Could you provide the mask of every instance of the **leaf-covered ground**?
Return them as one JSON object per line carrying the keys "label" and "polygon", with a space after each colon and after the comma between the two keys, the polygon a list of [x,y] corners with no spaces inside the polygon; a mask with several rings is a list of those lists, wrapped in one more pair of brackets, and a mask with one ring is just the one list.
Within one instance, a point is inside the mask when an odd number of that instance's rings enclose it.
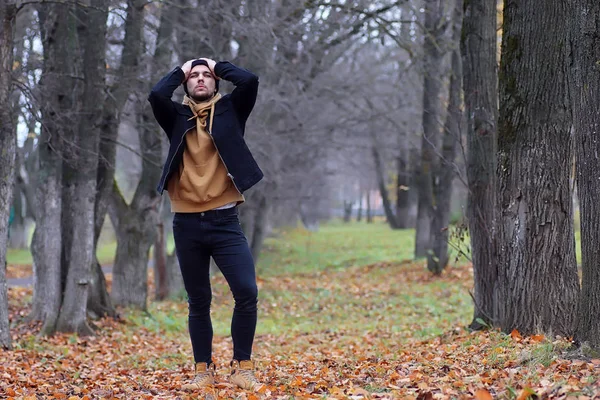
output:
{"label": "leaf-covered ground", "polygon": [[[236,389],[227,383],[228,363],[231,358],[231,341],[228,336],[232,302],[227,286],[220,274],[214,277],[213,317],[215,332],[214,356],[218,366],[218,383],[209,394],[212,398],[233,399],[271,398],[276,399],[373,399],[532,398],[591,399],[600,397],[600,360],[577,360],[569,357],[567,340],[540,336],[523,338],[516,332],[506,335],[496,331],[471,333],[464,328],[470,321],[472,276],[470,267],[463,262],[451,267],[440,277],[433,277],[418,263],[394,260],[394,248],[386,237],[396,235],[396,241],[404,239],[403,234],[387,231],[385,226],[370,227],[372,235],[359,239],[365,229],[357,225],[326,227],[309,238],[305,232],[291,232],[269,242],[264,262],[259,265],[260,310],[254,357],[259,365],[258,377],[267,384],[267,390],[255,394]],[[31,399],[181,399],[206,398],[206,393],[185,393],[178,387],[192,376],[191,349],[186,328],[186,305],[183,299],[150,304],[149,313],[123,310],[120,322],[109,319],[97,321],[98,336],[84,338],[73,335],[58,335],[52,338],[40,338],[35,335],[37,327],[24,322],[31,293],[29,289],[10,289],[9,293],[14,350],[0,354],[0,398]],[[341,229],[346,233],[345,239],[337,239]],[[324,259],[325,250],[332,254]]]}

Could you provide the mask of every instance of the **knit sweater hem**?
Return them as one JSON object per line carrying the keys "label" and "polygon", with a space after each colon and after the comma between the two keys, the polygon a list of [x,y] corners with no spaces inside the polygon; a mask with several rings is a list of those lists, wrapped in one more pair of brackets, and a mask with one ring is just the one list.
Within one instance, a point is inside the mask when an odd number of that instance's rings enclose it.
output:
{"label": "knit sweater hem", "polygon": [[177,200],[171,199],[171,211],[175,213],[194,213],[212,210],[232,202],[237,202],[239,205],[245,201],[244,197],[235,190],[233,191],[229,191],[218,197],[202,203],[195,201]]}

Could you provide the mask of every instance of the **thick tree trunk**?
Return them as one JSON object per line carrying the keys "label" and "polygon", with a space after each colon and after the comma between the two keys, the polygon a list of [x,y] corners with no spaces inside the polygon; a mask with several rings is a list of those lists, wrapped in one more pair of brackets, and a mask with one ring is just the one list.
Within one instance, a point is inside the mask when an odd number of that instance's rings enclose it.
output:
{"label": "thick tree trunk", "polygon": [[496,173],[496,147],[498,108],[496,31],[497,19],[496,0],[484,0],[480,2],[465,2],[462,42],[462,51],[464,67],[464,92],[467,122],[467,176],[469,189],[467,210],[474,278],[474,313],[470,328],[477,329],[495,324],[495,293],[497,282],[497,267],[495,253]]}
{"label": "thick tree trunk", "polygon": [[167,274],[168,287],[169,297],[174,297],[185,296],[185,289],[181,272],[176,255],[175,253],[168,255],[166,260]]}
{"label": "thick tree trunk", "polygon": [[357,219],[356,217],[357,222],[361,222],[363,214],[363,193],[361,190],[359,193],[359,198],[357,214]]}
{"label": "thick tree trunk", "polygon": [[0,53],[0,348],[11,349],[11,337],[9,329],[8,302],[6,279],[6,260],[8,240],[8,225],[14,185],[15,167],[16,139],[15,122],[13,115],[11,98],[12,90],[12,76],[13,60],[12,51],[14,26],[16,15],[16,8],[14,4],[5,3],[0,4]]}
{"label": "thick tree trunk", "polygon": [[385,214],[389,225],[393,229],[398,229],[397,219],[393,212],[391,203],[389,197],[384,175],[384,169],[380,153],[376,145],[374,145],[372,149],[372,153],[374,161],[375,169],[377,180],[378,187],[381,195]]}
{"label": "thick tree trunk", "polygon": [[422,124],[423,130],[420,166],[417,187],[419,197],[418,202],[418,211],[416,225],[415,258],[426,257],[430,249],[430,232],[433,209],[433,168],[436,156],[435,150],[439,141],[441,129],[440,123],[441,101],[440,96],[443,84],[443,62],[444,53],[440,46],[442,45],[444,32],[443,25],[443,8],[441,0],[424,0],[425,13],[424,66],[424,80]]}
{"label": "thick tree trunk", "polygon": [[[95,98],[96,94],[104,90],[105,66],[105,48],[106,24],[108,13],[108,0],[97,0],[94,8],[78,9],[80,23],[77,28],[83,47],[83,63],[84,87],[79,127],[76,142],[78,147],[75,153],[74,162],[76,169],[73,174],[72,206],[69,219],[72,229],[71,247],[64,249],[69,252],[69,258],[64,297],[57,326],[57,331],[85,334],[93,333],[87,323],[87,302],[93,275],[91,268],[94,260],[95,218],[94,219],[98,159],[100,131],[99,127],[103,103]],[[63,208],[63,217],[66,214]]]}
{"label": "thick tree trunk", "polygon": [[117,248],[113,272],[113,278],[111,298],[115,305],[128,306],[133,306],[143,310],[147,310],[147,302],[148,288],[147,281],[148,277],[147,270],[149,259],[149,248],[155,242],[156,224],[155,217],[151,214],[158,214],[156,208],[148,207],[139,207],[138,203],[133,201],[131,205],[126,204],[115,183],[113,198],[113,203],[110,208],[110,213],[117,237]]}
{"label": "thick tree trunk", "polygon": [[[125,34],[123,50],[119,70],[114,77],[114,83],[109,89],[111,94],[105,98],[103,118],[100,126],[101,136],[99,150],[97,177],[97,192],[95,204],[95,227],[94,254],[96,254],[98,241],[106,216],[113,188],[116,158],[116,146],[120,116],[131,90],[130,82],[134,80],[139,71],[138,66],[143,43],[141,39],[141,33],[143,21],[143,10],[144,2],[140,0],[135,1],[131,0],[127,2],[127,16],[125,22]],[[116,317],[117,313],[107,292],[104,274],[96,258],[92,266],[93,277],[88,304],[88,310],[99,317],[106,315]]]}
{"label": "thick tree trunk", "polygon": [[63,233],[61,227],[62,202],[63,146],[66,130],[73,125],[72,116],[72,95],[74,91],[74,84],[71,75],[72,64],[63,62],[71,52],[67,47],[69,42],[68,38],[73,29],[73,24],[68,7],[64,5],[44,5],[38,8],[44,48],[44,63],[42,75],[39,84],[43,102],[42,113],[42,125],[38,148],[39,153],[40,167],[38,172],[36,197],[37,201],[36,226],[33,239],[32,252],[34,263],[34,291],[30,319],[42,321],[41,334],[46,335],[54,334],[62,300],[62,241]]}
{"label": "thick tree trunk", "polygon": [[562,2],[542,2],[526,0],[504,8],[504,19],[500,82],[500,113],[498,126],[499,218],[498,231],[499,325],[505,333],[515,329],[526,335],[540,331],[568,337],[574,333],[578,308],[579,286],[575,256],[575,244],[573,230],[572,196],[569,180],[572,162],[571,111],[567,82],[568,30],[570,6]]}
{"label": "thick tree trunk", "polygon": [[600,214],[597,206],[600,187],[598,176],[600,169],[600,160],[597,156],[600,152],[600,70],[597,65],[600,58],[600,48],[597,41],[600,36],[600,2],[589,0],[576,0],[573,5],[573,10],[587,10],[573,13],[575,18],[572,24],[572,34],[573,58],[575,71],[571,89],[575,133],[577,184],[580,208],[582,265],[582,286],[578,324],[575,338],[578,343],[587,343],[596,351],[600,350]]}
{"label": "thick tree trunk", "polygon": [[457,144],[461,141],[461,136],[463,123],[462,102],[462,62],[459,48],[460,44],[462,21],[462,3],[457,0],[453,15],[453,41],[456,47],[452,52],[451,61],[452,68],[449,91],[449,100],[441,152],[442,158],[438,163],[435,173],[434,198],[434,203],[431,228],[431,245],[432,253],[428,254],[428,270],[439,275],[448,263],[448,227],[450,218],[452,191],[453,182],[456,170],[454,165]]}
{"label": "thick tree trunk", "polygon": [[[142,171],[139,182],[130,205],[126,204],[115,183],[112,198],[111,217],[118,236],[117,251],[113,275],[112,299],[116,305],[133,306],[145,310],[147,306],[147,270],[150,246],[155,242],[160,216],[160,206],[161,196],[155,191],[156,183],[160,179],[162,152],[162,134],[158,134],[155,121],[147,102],[136,103],[137,127],[140,139],[140,148],[142,156]],[[150,89],[147,84],[142,84],[137,90],[147,93]]]}

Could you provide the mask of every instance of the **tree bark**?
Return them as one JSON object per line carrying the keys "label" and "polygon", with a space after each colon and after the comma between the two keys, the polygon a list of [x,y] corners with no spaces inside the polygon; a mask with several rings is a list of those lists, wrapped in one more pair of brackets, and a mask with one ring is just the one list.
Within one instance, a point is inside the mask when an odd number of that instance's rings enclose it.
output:
{"label": "tree bark", "polygon": [[161,217],[158,224],[156,239],[154,245],[154,270],[155,292],[155,300],[160,301],[167,299],[169,295],[169,288],[167,264],[166,244],[165,235],[165,226]]}
{"label": "tree bark", "polygon": [[384,210],[389,226],[393,229],[398,229],[397,219],[393,212],[391,203],[389,197],[384,175],[384,169],[380,153],[376,145],[373,145],[372,152],[373,157],[375,166],[375,170],[377,178],[377,182],[382,199]]}
{"label": "tree bark", "polygon": [[[166,201],[160,199],[159,215],[157,229],[156,241],[154,247],[154,268],[155,286],[156,290],[155,295],[157,300],[164,300],[170,296],[170,278],[177,279],[170,276],[167,255],[166,237],[164,222],[168,218],[163,211],[166,206]],[[154,64],[158,66],[167,65],[171,62],[172,56],[172,38],[174,30],[174,20],[177,11],[175,7],[169,7],[162,10],[157,36],[156,48],[154,56]],[[154,72],[154,83],[160,79],[160,68],[153,68]],[[159,132],[159,137],[164,137],[163,133]],[[173,272],[178,271],[178,267]],[[164,141],[159,143],[163,145]]]}
{"label": "tree bark", "polygon": [[434,202],[431,229],[431,247],[432,251],[428,256],[428,270],[439,275],[448,263],[448,228],[450,217],[453,181],[456,174],[455,162],[457,145],[461,140],[463,122],[462,101],[462,62],[460,54],[460,43],[463,14],[461,1],[456,1],[453,16],[453,42],[456,46],[451,55],[451,62],[452,70],[450,79],[448,107],[441,152],[442,157],[437,164],[433,188]]}
{"label": "tree bark", "polygon": [[256,193],[259,198],[257,204],[254,220],[251,247],[251,252],[254,260],[257,261],[260,255],[267,233],[267,229],[269,208],[269,204],[266,195],[263,193]]}
{"label": "tree bark", "polygon": [[441,47],[444,35],[443,10],[442,2],[438,0],[424,0],[425,14],[424,31],[424,80],[422,124],[423,130],[420,166],[417,187],[419,197],[418,202],[418,211],[416,225],[415,258],[426,257],[430,249],[430,236],[431,220],[433,212],[433,168],[435,160],[435,150],[439,141],[441,128],[439,121],[440,120],[441,100],[440,96],[443,84],[443,62],[444,53]]}
{"label": "tree bark", "polygon": [[113,280],[111,298],[114,305],[132,306],[143,310],[147,310],[147,281],[148,277],[147,270],[149,259],[149,248],[155,242],[156,226],[156,220],[152,214],[158,214],[155,206],[145,203],[139,194],[130,205],[127,205],[115,182],[111,205],[109,211],[117,236],[117,248],[113,272]]}
{"label": "tree bark", "polygon": [[[95,220],[94,259],[92,267],[94,274],[88,302],[88,309],[99,317],[106,315],[116,317],[117,313],[112,303],[106,287],[106,281],[101,267],[95,256],[97,249],[98,241],[106,216],[113,188],[116,158],[116,146],[121,113],[131,92],[131,82],[134,82],[139,71],[139,62],[143,48],[142,36],[144,0],[128,0],[127,5],[127,14],[125,22],[125,33],[123,49],[119,68],[113,77],[114,82],[108,89],[110,95],[105,97],[103,117],[100,128],[101,132],[98,160],[98,167],[96,180],[97,192],[95,203]],[[168,11],[174,7],[167,7]]]}
{"label": "tree bark", "polygon": [[30,319],[42,321],[41,335],[48,335],[54,333],[62,301],[62,265],[61,261],[62,247],[61,215],[62,207],[62,173],[63,143],[65,136],[65,127],[74,125],[70,120],[72,108],[71,95],[74,86],[71,77],[71,64],[65,61],[69,52],[66,48],[72,24],[67,6],[55,4],[49,5],[43,4],[38,8],[42,37],[44,60],[42,74],[39,84],[42,95],[42,124],[38,147],[40,167],[38,172],[36,197],[37,203],[37,215],[32,247],[34,282],[34,291]]}
{"label": "tree bark", "polygon": [[411,186],[410,179],[409,164],[407,161],[409,151],[403,150],[397,158],[397,169],[396,192],[396,218],[398,229],[407,229],[411,227],[409,224],[410,202],[410,190],[414,190]]}
{"label": "tree bark", "polygon": [[371,223],[373,222],[373,218],[372,214],[370,196],[370,190],[367,191],[366,200],[366,221],[367,223]]}
{"label": "tree bark", "polygon": [[498,275],[495,254],[496,176],[496,146],[498,111],[497,65],[496,34],[497,17],[496,0],[484,0],[480,2],[465,1],[462,43],[462,52],[464,67],[464,92],[467,122],[467,178],[469,187],[467,213],[471,244],[471,249],[474,277],[474,313],[470,328],[478,329],[495,324],[495,293]]}
{"label": "tree bark", "polygon": [[573,12],[572,37],[574,72],[571,87],[571,98],[573,102],[576,155],[577,186],[580,208],[582,267],[582,287],[578,323],[575,339],[580,344],[586,343],[596,351],[600,349],[600,213],[597,207],[600,190],[600,183],[598,180],[600,143],[600,71],[598,64],[600,53],[598,42],[600,35],[600,2],[589,0],[576,0],[572,6],[574,10],[587,10]]}
{"label": "tree bark", "polygon": [[343,221],[348,224],[351,220],[353,204],[353,202],[344,200],[343,205]]}
{"label": "tree bark", "polygon": [[358,206],[356,222],[361,222],[363,214],[363,193],[361,189],[359,192],[359,197]]}
{"label": "tree bark", "polygon": [[573,154],[571,132],[572,116],[567,83],[568,29],[570,6],[563,2],[542,2],[527,0],[505,5],[500,80],[500,108],[498,136],[498,164],[499,222],[498,226],[499,324],[505,333],[516,329],[524,335],[540,331],[570,338],[574,333],[578,308],[579,286],[575,256],[575,244],[573,230],[572,195],[569,182]]}
{"label": "tree bark", "polygon": [[[87,322],[87,302],[92,279],[92,264],[94,260],[95,222],[94,218],[100,130],[103,102],[96,99],[97,93],[103,92],[105,83],[105,49],[106,25],[108,13],[108,0],[97,0],[92,8],[79,8],[77,12],[80,22],[77,28],[83,47],[83,64],[84,84],[83,97],[81,103],[82,109],[79,115],[79,128],[76,139],[77,149],[74,156],[73,187],[69,222],[72,226],[71,248],[64,248],[69,254],[64,297],[57,325],[57,331],[85,334],[93,333]],[[63,208],[63,217],[66,214]]]}
{"label": "tree bark", "polygon": [[2,25],[0,29],[0,348],[10,349],[12,345],[9,327],[8,300],[6,278],[6,260],[8,241],[8,224],[13,194],[15,170],[16,135],[11,98],[12,91],[13,43],[14,26],[16,15],[16,5],[4,2],[0,7],[0,21]]}
{"label": "tree bark", "polygon": [[167,274],[168,288],[169,297],[185,297],[186,294],[182,276],[177,257],[175,253],[168,255],[166,259]]}

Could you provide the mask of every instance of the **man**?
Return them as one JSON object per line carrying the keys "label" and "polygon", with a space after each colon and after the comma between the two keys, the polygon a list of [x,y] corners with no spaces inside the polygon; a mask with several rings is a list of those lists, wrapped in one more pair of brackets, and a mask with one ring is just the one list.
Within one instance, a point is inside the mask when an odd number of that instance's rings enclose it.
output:
{"label": "man", "polygon": [[[162,194],[166,188],[174,211],[173,228],[176,251],[188,297],[189,313],[189,330],[195,362],[195,378],[181,388],[188,390],[200,389],[214,383],[215,367],[212,357],[212,343],[213,333],[210,316],[211,290],[209,275],[209,261],[212,257],[228,282],[235,301],[231,329],[233,344],[230,381],[243,389],[259,390],[261,386],[254,374],[254,366],[251,355],[257,320],[257,290],[254,261],[238,220],[237,205],[244,202],[243,192],[261,180],[263,175],[244,141],[245,125],[256,101],[258,86],[257,76],[228,62],[218,62],[205,58],[187,61],[182,67],[177,67],[157,83],[149,95],[149,101],[157,121],[168,136],[170,147],[157,190]],[[218,92],[219,79],[231,81],[236,86],[231,94],[221,96]],[[186,94],[182,104],[171,100],[174,91],[181,83]]]}

